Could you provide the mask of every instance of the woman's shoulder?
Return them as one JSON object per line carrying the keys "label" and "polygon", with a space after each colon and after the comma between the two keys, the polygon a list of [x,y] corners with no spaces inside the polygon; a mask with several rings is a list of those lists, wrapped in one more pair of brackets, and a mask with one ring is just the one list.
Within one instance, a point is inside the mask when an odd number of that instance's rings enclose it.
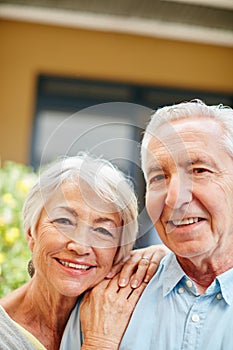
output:
{"label": "woman's shoulder", "polygon": [[6,311],[2,305],[0,305],[0,325],[1,323],[0,332],[0,349],[11,350],[16,350],[20,349],[29,350],[35,350],[35,348],[20,331],[13,320],[11,318]]}

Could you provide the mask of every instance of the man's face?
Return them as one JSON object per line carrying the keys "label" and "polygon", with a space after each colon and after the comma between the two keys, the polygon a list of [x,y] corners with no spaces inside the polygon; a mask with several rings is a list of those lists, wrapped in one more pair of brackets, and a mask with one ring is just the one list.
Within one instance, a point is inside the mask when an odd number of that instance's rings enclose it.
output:
{"label": "man's face", "polygon": [[164,243],[179,256],[188,258],[200,256],[206,258],[223,254],[232,254],[233,240],[233,160],[220,143],[223,133],[222,127],[216,122],[207,118],[203,120],[194,117],[192,120],[181,120],[162,125],[156,132],[156,137],[153,137],[149,143],[146,164],[147,185],[146,206],[150,217]]}

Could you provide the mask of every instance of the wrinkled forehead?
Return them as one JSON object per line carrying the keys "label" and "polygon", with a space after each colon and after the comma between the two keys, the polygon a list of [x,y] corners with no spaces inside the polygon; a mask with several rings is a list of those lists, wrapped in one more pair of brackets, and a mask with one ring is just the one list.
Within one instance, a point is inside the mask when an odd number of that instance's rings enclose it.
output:
{"label": "wrinkled forehead", "polygon": [[191,117],[179,119],[175,120],[165,121],[156,128],[152,123],[146,132],[148,136],[149,141],[152,137],[162,141],[163,143],[168,142],[171,140],[175,140],[176,141],[186,137],[190,137],[193,135],[198,137],[202,137],[204,133],[209,137],[214,137],[218,136],[223,135],[224,131],[222,125],[217,121],[213,119],[207,117],[203,118],[196,116]]}
{"label": "wrinkled forehead", "polygon": [[83,179],[78,177],[76,178],[68,179],[63,182],[51,193],[50,197],[44,204],[45,208],[50,209],[50,208],[58,205],[63,206],[74,206],[84,208],[91,211],[102,214],[120,213],[120,211],[114,203],[107,199],[104,195],[100,193]]}
{"label": "wrinkled forehead", "polygon": [[178,164],[190,164],[191,162],[190,154],[181,139],[172,140],[172,142],[166,142],[166,140],[159,140],[153,137],[150,142],[146,151],[146,155],[145,172],[147,176],[151,172],[162,169],[171,169],[176,168]]}
{"label": "wrinkled forehead", "polygon": [[221,148],[220,143],[222,139],[223,131],[219,123],[209,119],[192,118],[194,119],[186,119],[174,121],[162,125],[152,133],[146,150],[144,150],[146,162],[145,167],[146,173],[151,166],[151,163],[172,161],[177,164],[181,161],[187,163],[198,157],[199,154],[202,154],[202,157],[214,158],[219,149]]}
{"label": "wrinkled forehead", "polygon": [[[166,123],[158,128],[151,136],[146,150],[146,154],[147,164],[152,159],[156,158],[159,159],[162,157],[175,157],[179,154],[182,154],[183,157],[187,156],[186,147],[187,149],[186,141],[184,137],[184,133],[179,131],[174,125],[170,123]],[[189,139],[189,132],[187,136]],[[190,137],[192,134],[190,131]]]}

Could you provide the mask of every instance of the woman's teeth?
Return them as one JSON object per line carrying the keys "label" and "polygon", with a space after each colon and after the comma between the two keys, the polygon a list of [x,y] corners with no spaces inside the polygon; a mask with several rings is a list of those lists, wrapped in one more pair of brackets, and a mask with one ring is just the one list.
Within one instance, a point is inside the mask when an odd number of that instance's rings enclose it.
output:
{"label": "woman's teeth", "polygon": [[191,218],[180,220],[175,220],[171,221],[172,224],[176,226],[186,225],[196,223],[200,220],[196,217],[195,218]]}
{"label": "woman's teeth", "polygon": [[87,270],[92,267],[84,265],[77,264],[70,262],[59,260],[60,263],[64,266],[76,269],[83,270]]}

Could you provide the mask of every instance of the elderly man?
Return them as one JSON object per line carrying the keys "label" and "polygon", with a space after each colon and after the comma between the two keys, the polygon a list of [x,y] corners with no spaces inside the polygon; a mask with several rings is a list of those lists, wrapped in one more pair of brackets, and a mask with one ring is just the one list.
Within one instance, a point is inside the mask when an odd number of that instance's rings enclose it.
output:
{"label": "elderly man", "polygon": [[[172,251],[161,262],[157,272],[146,288],[136,306],[128,324],[130,304],[127,297],[123,299],[121,291],[106,282],[87,298],[81,309],[82,328],[85,334],[89,334],[91,339],[88,349],[153,350],[233,350],[233,344],[233,135],[233,110],[222,106],[208,106],[200,101],[193,101],[159,109],[154,115],[146,130],[142,144],[142,166],[147,184],[146,195],[146,206],[150,217],[162,241]],[[120,342],[124,330],[125,334]]]}
{"label": "elderly man", "polygon": [[150,217],[162,240],[173,252],[164,258],[156,275],[146,289],[138,303],[120,346],[121,350],[179,350],[183,349],[202,350],[233,350],[233,344],[233,113],[232,109],[221,106],[208,106],[200,101],[192,101],[160,109],[156,112],[147,128],[142,144],[142,166],[147,184],[146,197],[146,206]]}

